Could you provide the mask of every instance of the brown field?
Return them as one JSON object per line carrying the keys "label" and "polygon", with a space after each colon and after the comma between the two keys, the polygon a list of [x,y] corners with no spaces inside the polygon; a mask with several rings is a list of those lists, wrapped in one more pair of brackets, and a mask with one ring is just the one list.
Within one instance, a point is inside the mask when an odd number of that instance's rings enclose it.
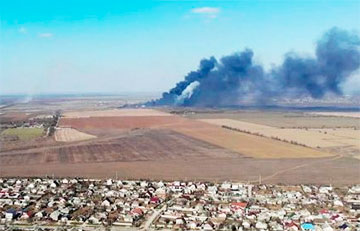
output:
{"label": "brown field", "polygon": [[[322,183],[345,184],[360,183],[360,160],[347,156],[342,153],[334,154],[266,138],[229,130],[217,125],[197,120],[150,110],[138,109],[125,110],[121,109],[109,112],[98,111],[85,114],[81,112],[62,117],[59,123],[60,131],[64,129],[70,133],[63,132],[63,139],[73,140],[73,129],[89,134],[98,136],[93,139],[69,142],[55,142],[44,145],[40,145],[20,150],[0,150],[0,176],[37,176],[52,175],[60,177],[73,176],[103,178],[116,176],[129,179],[137,179],[141,178],[163,180],[181,179],[186,180],[216,180],[257,181],[260,175],[264,183],[287,183],[291,184],[308,183]],[[336,131],[329,130],[329,135],[336,136]],[[350,131],[341,134],[346,136],[354,134]],[[312,131],[316,133],[324,134],[316,130]],[[77,115],[87,115],[81,118]]]}
{"label": "brown field", "polygon": [[220,127],[203,122],[188,119],[177,116],[155,116],[129,117],[102,117],[80,118],[62,118],[60,122],[60,127],[71,127],[83,131],[91,133],[96,129],[124,129],[147,128],[165,128],[179,132],[185,135],[211,143],[248,156],[260,158],[293,158],[316,157],[314,158],[329,156],[330,154],[322,152],[312,149],[293,145],[260,137],[258,137],[227,130]]}
{"label": "brown field", "polygon": [[39,137],[39,138],[28,140],[20,140],[8,142],[1,140],[0,141],[0,155],[1,153],[1,152],[5,152],[13,150],[25,150],[39,147],[48,146],[54,145],[56,143],[54,139],[51,137]]}
{"label": "brown field", "polygon": [[293,141],[305,145],[309,147],[318,148],[316,147],[323,148],[344,146],[349,147],[349,146],[360,149],[360,130],[356,130],[348,128],[346,129],[299,129],[293,128],[295,129],[284,128],[284,129],[251,123],[234,120],[230,119],[203,119],[202,121],[221,126],[226,126],[238,129],[249,131],[252,133],[257,133],[269,138],[276,137],[282,140]]}
{"label": "brown field", "polygon": [[183,135],[169,130],[143,130],[141,131],[136,131],[113,138],[101,139],[97,141],[86,141],[73,144],[39,148],[32,149],[24,151],[11,151],[0,154],[0,165],[5,166],[40,164],[72,164],[77,163],[100,162],[133,161],[151,161],[171,159],[202,158],[208,158],[217,157],[224,158],[234,156],[239,156],[229,151],[221,148]]}
{"label": "brown field", "polygon": [[112,110],[91,111],[84,111],[78,112],[80,111],[72,112],[68,112],[64,113],[64,117],[69,118],[76,118],[97,117],[107,117],[128,116],[169,116],[170,114],[156,110],[152,109],[110,109]]}
{"label": "brown field", "polygon": [[216,180],[255,181],[261,176],[262,182],[271,183],[321,183],[348,184],[360,182],[360,173],[358,168],[360,161],[339,156],[313,159],[309,158],[255,159],[222,148],[172,131],[161,129],[146,129],[129,132],[115,138],[101,138],[96,141],[92,140],[47,147],[43,147],[20,151],[13,151],[0,154],[0,176],[39,176],[52,175],[60,177],[73,176],[104,178],[117,176],[128,179],[137,179],[141,178],[161,180],[172,180],[176,179],[189,180]]}
{"label": "brown field", "polygon": [[308,159],[257,159],[245,158],[237,154],[237,155],[231,158],[196,158],[160,159],[148,161],[123,161],[101,162],[76,163],[72,164],[66,163],[26,164],[22,165],[0,166],[0,176],[44,176],[67,177],[80,177],[101,178],[118,177],[122,179],[140,179],[163,180],[197,180],[220,181],[228,180],[257,182],[261,175],[262,183],[299,184],[332,184],[337,185],[360,184],[360,173],[358,168],[360,161],[352,158],[342,158],[336,159],[332,158]]}
{"label": "brown field", "polygon": [[72,128],[57,128],[54,135],[56,141],[61,142],[70,142],[86,140],[93,139],[97,137],[95,136],[84,133]]}
{"label": "brown field", "polygon": [[173,116],[134,116],[112,117],[100,117],[78,118],[61,118],[59,123],[59,127],[69,127],[77,129],[81,131],[86,130],[97,130],[101,129],[105,130],[110,129],[114,129],[125,130],[139,128],[154,128],[163,126],[171,124],[177,121],[178,118],[176,118]]}
{"label": "brown field", "polygon": [[173,125],[169,126],[174,130],[195,138],[203,140],[210,143],[215,144],[233,151],[238,152],[250,157],[257,158],[317,158],[331,156],[332,154],[328,153],[305,147],[295,145],[262,137],[255,136],[225,129],[215,125],[207,124],[205,122],[197,121],[189,121],[188,123]]}
{"label": "brown field", "polygon": [[9,122],[24,121],[30,118],[32,115],[31,113],[13,112],[6,112],[8,113],[1,114],[0,117],[0,122]]}

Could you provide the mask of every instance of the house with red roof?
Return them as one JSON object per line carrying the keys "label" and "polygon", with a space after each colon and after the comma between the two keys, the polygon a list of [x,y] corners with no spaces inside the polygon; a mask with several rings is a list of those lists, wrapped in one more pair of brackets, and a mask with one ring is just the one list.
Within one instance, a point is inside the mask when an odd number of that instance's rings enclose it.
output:
{"label": "house with red roof", "polygon": [[136,208],[132,209],[130,213],[132,214],[130,215],[137,216],[142,216],[144,213],[142,209],[140,208]]}
{"label": "house with red roof", "polygon": [[233,202],[230,204],[230,208],[233,210],[235,210],[235,211],[240,209],[243,210],[247,207],[248,203],[246,202]]}

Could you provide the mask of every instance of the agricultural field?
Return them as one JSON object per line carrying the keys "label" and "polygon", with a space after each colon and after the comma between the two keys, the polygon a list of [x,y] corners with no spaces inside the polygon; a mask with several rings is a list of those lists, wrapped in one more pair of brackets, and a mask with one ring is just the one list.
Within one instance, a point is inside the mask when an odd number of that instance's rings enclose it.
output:
{"label": "agricultural field", "polygon": [[360,118],[360,112],[315,112],[311,113],[311,114],[323,116],[330,116],[341,117],[345,117]]}
{"label": "agricultural field", "polygon": [[279,141],[237,132],[233,131],[217,126],[200,121],[187,121],[184,123],[173,124],[168,127],[176,131],[192,137],[198,139],[208,142],[245,155],[252,158],[317,158],[331,156],[332,154],[305,147],[290,144]]}
{"label": "agricultural field", "polygon": [[288,142],[298,143],[299,144],[314,148],[324,148],[344,146],[348,147],[349,146],[360,149],[360,130],[340,128],[326,129],[299,129],[281,128],[273,127],[229,119],[204,119],[200,121],[221,126],[226,126],[232,128],[238,129],[240,131],[247,132],[270,138],[274,138]]}
{"label": "agricultural field", "polygon": [[[122,116],[120,112],[117,117],[97,117],[75,118],[61,118],[59,127],[71,127],[86,132],[94,134],[95,130],[100,128],[105,130],[112,129],[127,130],[145,128],[164,128],[178,132],[190,137],[204,141],[245,155],[250,157],[265,158],[291,158],[320,157],[329,156],[329,153],[323,153],[319,151],[307,148],[284,143],[260,137],[256,137],[227,130],[217,126],[212,125],[208,123],[172,115],[164,116]],[[144,109],[137,109],[140,115]],[[128,115],[127,110],[124,115]],[[146,115],[146,111],[142,114]]]}
{"label": "agricultural field", "polygon": [[232,152],[199,140],[194,139],[172,131],[166,130],[143,130],[129,133],[112,138],[100,139],[96,141],[85,141],[74,144],[54,146],[48,149],[38,148],[25,151],[15,151],[4,153],[0,156],[0,163],[3,165],[20,165],[33,163],[44,164],[72,164],[77,163],[100,162],[133,161],[152,161],[174,159],[181,159],[190,158],[194,159],[199,158],[209,158],[216,157],[227,158],[237,156]]}
{"label": "agricultural field", "polygon": [[140,117],[147,116],[169,116],[169,114],[164,112],[159,111],[152,109],[113,109],[109,110],[90,111],[72,112],[67,112],[62,115],[66,118],[78,118],[99,117],[115,117],[120,116],[124,117],[131,116],[129,117],[138,116],[142,116]]}
{"label": "agricultural field", "polygon": [[257,124],[281,128],[353,128],[360,129],[360,118],[347,117],[325,116],[314,114],[312,112],[294,111],[272,111],[266,110],[262,111],[258,110],[220,110],[204,111],[198,110],[186,111],[178,109],[168,110],[185,117],[193,119],[230,119]]}
{"label": "agricultural field", "polygon": [[32,113],[16,112],[6,112],[8,113],[4,113],[0,114],[0,121],[1,123],[8,122],[12,122],[23,121],[29,119],[31,117]]}
{"label": "agricultural field", "polygon": [[159,128],[163,126],[175,123],[179,119],[172,116],[118,116],[116,117],[97,117],[75,118],[69,118],[65,117],[61,119],[59,123],[59,127],[69,127],[77,129],[85,132],[98,134],[102,134],[106,131],[113,130],[124,131],[132,129],[149,128]]}
{"label": "agricultural field", "polygon": [[55,130],[55,135],[54,133],[55,139],[56,141],[61,142],[70,142],[86,140],[92,139],[96,138],[96,136],[90,135],[83,132],[77,131],[76,129],[70,128],[59,128]]}
{"label": "agricultural field", "polygon": [[16,137],[20,140],[29,140],[34,139],[40,137],[44,135],[44,129],[42,128],[10,128],[1,132],[0,136],[3,137]]}
{"label": "agricultural field", "polygon": [[[312,159],[288,159],[284,158],[276,159],[252,159],[222,149],[209,146],[201,152],[196,148],[189,146],[190,150],[186,148],[172,152],[143,150],[139,153],[133,152],[138,160],[127,161],[129,154],[125,152],[119,152],[119,156],[115,156],[108,153],[98,154],[89,154],[85,152],[81,155],[69,155],[57,154],[56,156],[43,153],[24,153],[18,156],[13,154],[15,158],[0,155],[0,176],[38,176],[53,175],[57,177],[84,177],[99,178],[118,177],[124,179],[182,180],[195,180],[222,181],[226,180],[258,182],[260,176],[263,183],[302,184],[320,184],[327,183],[339,185],[360,183],[358,168],[360,161],[349,158],[342,158],[336,157]],[[88,152],[90,148],[96,151],[96,146],[83,148]],[[76,153],[77,147],[73,146],[73,152]],[[197,143],[184,143],[191,146]],[[164,153],[162,157],[158,153]],[[215,157],[210,153],[216,153]],[[75,157],[73,159],[67,157]]]}
{"label": "agricultural field", "polygon": [[[44,175],[98,177],[103,178],[117,176],[130,179],[146,178],[163,180],[168,179],[238,180],[257,181],[260,175],[265,183],[328,183],[343,184],[359,182],[358,168],[360,161],[355,155],[346,154],[336,146],[331,146],[333,141],[326,139],[331,136],[339,140],[358,134],[357,125],[353,120],[359,121],[355,118],[338,117],[336,122],[331,117],[308,115],[298,112],[284,112],[225,111],[204,111],[200,109],[195,113],[173,113],[169,110],[145,109],[120,109],[112,108],[103,110],[84,110],[63,112],[56,129],[53,141],[24,149],[8,149],[0,151],[0,176],[39,176]],[[304,141],[312,142],[316,141],[323,142],[324,148],[319,149],[312,146],[306,147],[268,138],[227,129],[209,120],[219,119],[248,126],[247,129],[273,129],[272,132],[292,132],[297,131],[306,132],[305,128],[299,129],[294,127],[306,125],[314,125],[310,130],[316,138]],[[267,125],[269,121],[268,117],[275,119],[279,127]],[[307,135],[300,135],[301,139],[306,139]],[[250,122],[246,120],[256,120],[260,123]],[[346,126],[340,129],[338,125]]]}

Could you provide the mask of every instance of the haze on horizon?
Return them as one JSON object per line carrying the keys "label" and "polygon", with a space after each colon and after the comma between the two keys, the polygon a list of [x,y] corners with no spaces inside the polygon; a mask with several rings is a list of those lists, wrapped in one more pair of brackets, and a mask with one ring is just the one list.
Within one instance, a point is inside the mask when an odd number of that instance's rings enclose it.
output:
{"label": "haze on horizon", "polygon": [[[160,92],[166,91],[182,80],[187,73],[196,69],[201,59],[213,56],[219,59],[224,56],[249,48],[253,49],[256,62],[268,68],[281,63],[286,53],[293,51],[304,56],[314,56],[314,49],[316,42],[324,32],[333,27],[338,27],[359,34],[359,29],[360,1],[293,1],[289,2],[279,1],[185,1],[130,1],[126,2],[104,1],[65,1],[49,3],[43,0],[29,2],[19,1],[0,2],[0,94],[82,93]],[[345,94],[360,94],[360,75],[357,71],[343,86]]]}

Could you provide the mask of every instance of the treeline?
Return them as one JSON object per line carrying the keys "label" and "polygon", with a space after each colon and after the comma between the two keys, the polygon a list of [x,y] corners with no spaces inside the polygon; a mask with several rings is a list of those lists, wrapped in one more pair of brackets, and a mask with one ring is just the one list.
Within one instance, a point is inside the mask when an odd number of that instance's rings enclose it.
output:
{"label": "treeline", "polygon": [[48,131],[47,135],[50,136],[51,136],[55,133],[55,129],[59,120],[61,116],[61,113],[58,109],[53,116],[52,120],[51,121],[51,122],[48,127]]}
{"label": "treeline", "polygon": [[305,147],[310,147],[308,146],[291,140],[291,141],[284,139],[282,139],[276,136],[273,136],[269,137],[257,132],[254,132],[247,130],[237,128],[229,127],[231,126],[222,125],[222,128],[228,129],[233,131],[240,132],[244,133],[261,137],[269,138],[274,140],[281,141],[287,143],[294,144],[292,145],[297,145]]}

